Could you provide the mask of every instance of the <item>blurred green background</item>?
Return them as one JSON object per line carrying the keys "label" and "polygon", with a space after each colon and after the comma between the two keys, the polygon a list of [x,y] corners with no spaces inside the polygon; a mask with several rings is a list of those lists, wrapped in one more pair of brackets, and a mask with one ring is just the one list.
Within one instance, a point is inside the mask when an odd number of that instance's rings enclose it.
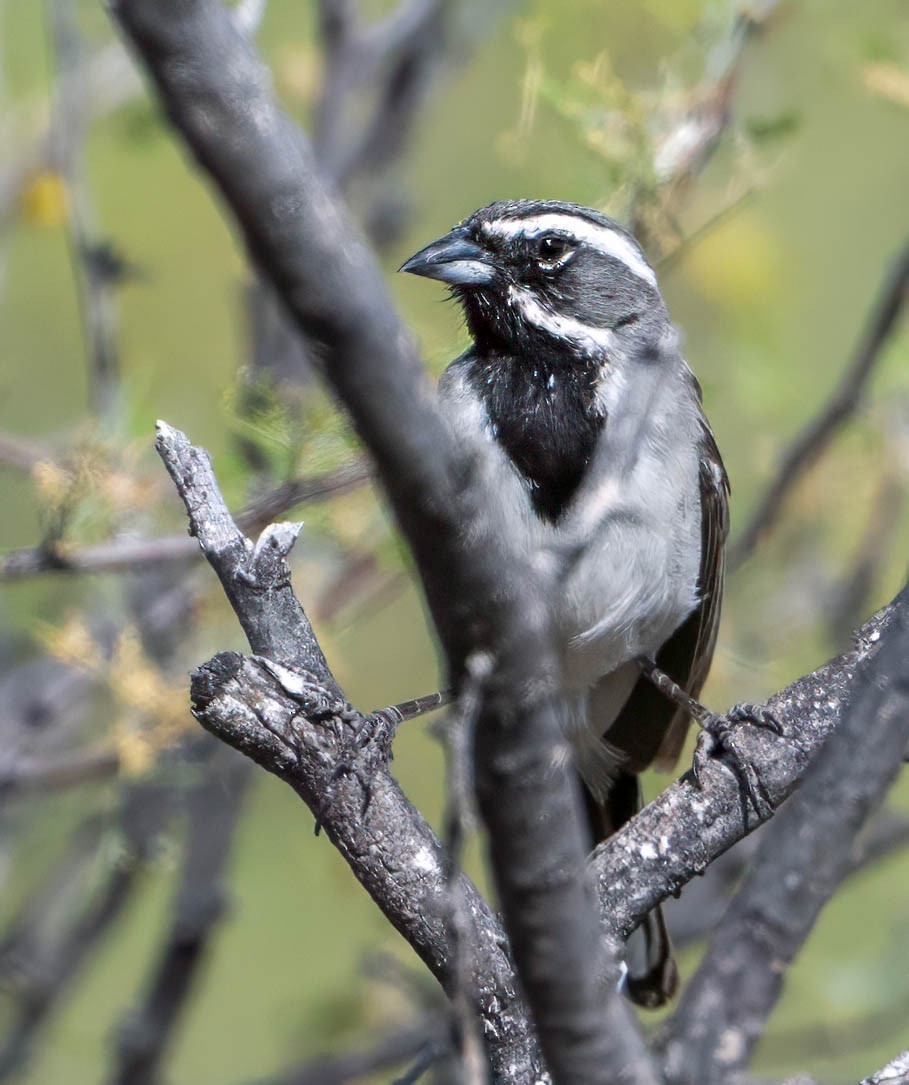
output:
{"label": "blurred green background", "polygon": [[[683,336],[733,482],[733,534],[741,527],[782,446],[829,392],[845,364],[888,265],[909,234],[909,28],[904,0],[785,3],[746,50],[731,125],[720,147],[679,205],[679,228],[689,235],[746,189],[751,196],[662,273],[663,292]],[[694,84],[729,18],[730,5],[699,0],[522,1],[440,77],[424,111],[402,171],[412,215],[387,257],[389,283],[436,374],[465,345],[458,315],[433,284],[393,275],[401,260],[481,204],[503,197],[551,196],[622,211],[628,158],[597,135],[618,86],[643,110]],[[210,449],[229,495],[242,501],[245,475],[236,437],[253,435],[276,464],[292,452],[279,422],[243,420],[237,408],[237,374],[249,351],[242,296],[246,261],[216,202],[143,96],[92,124],[87,147],[88,176],[99,228],[142,273],[118,293],[118,336],[123,368],[122,409],[103,436],[123,449],[124,468],[156,481],[161,473],[151,449],[154,418],[162,417]],[[231,906],[176,1038],[166,1078],[176,1084],[252,1081],[317,1051],[339,1049],[407,1011],[406,999],[363,975],[364,961],[381,949],[412,961],[290,790],[258,770],[230,866]],[[831,632],[831,604],[862,546],[884,476],[901,496],[907,481],[909,338],[904,328],[888,346],[861,411],[787,504],[783,523],[730,580],[719,647],[705,700],[718,706],[761,698],[843,646]],[[830,905],[794,969],[760,1052],[759,1069],[771,1075],[804,1070],[839,1081],[857,1080],[909,1042],[893,1015],[909,1018],[909,856],[899,854],[848,884]],[[85,350],[67,244],[66,212],[52,174],[37,173],[27,178],[0,240],[0,429],[62,447],[90,438]],[[396,575],[407,566],[374,496],[360,492],[310,512],[295,557],[295,584],[309,604],[338,571],[340,551],[376,547],[387,580],[377,596],[316,625],[327,656],[353,703],[367,708],[392,703],[437,687],[436,657],[418,595]],[[99,1081],[108,1066],[112,1028],[135,1000],[168,919],[176,862],[166,844],[146,873],[138,900],[65,997],[21,1080],[38,1085]],[[68,829],[89,810],[112,803],[117,784],[3,802],[0,919],[10,916],[66,845]],[[0,11],[4,159],[10,162],[46,120],[51,71],[43,6],[7,0]],[[119,599],[119,578],[50,576],[4,585],[0,613],[13,659],[77,614],[98,614]],[[305,123],[320,66],[311,3],[271,0],[259,38],[287,107]],[[396,743],[394,771],[415,803],[438,826],[444,764],[429,724],[408,723]],[[0,467],[0,547],[36,545],[47,522],[47,487]],[[868,614],[892,596],[905,578],[906,516],[882,548],[862,610]],[[216,650],[246,645],[215,591],[182,668],[186,672]],[[337,458],[338,428],[324,405],[310,408],[306,424],[325,423],[330,437],[304,436],[304,469],[316,470]],[[181,530],[183,518],[175,496],[164,485],[134,516],[144,529]],[[84,32],[94,46],[114,37],[98,5],[78,5]],[[103,539],[109,522],[87,502],[71,540]],[[608,80],[591,79],[589,65],[608,55]],[[906,807],[909,789],[903,782],[889,801]],[[124,501],[117,526],[129,527],[132,505]],[[698,954],[686,953],[682,971],[691,973]],[[99,729],[112,712],[100,704]]]}

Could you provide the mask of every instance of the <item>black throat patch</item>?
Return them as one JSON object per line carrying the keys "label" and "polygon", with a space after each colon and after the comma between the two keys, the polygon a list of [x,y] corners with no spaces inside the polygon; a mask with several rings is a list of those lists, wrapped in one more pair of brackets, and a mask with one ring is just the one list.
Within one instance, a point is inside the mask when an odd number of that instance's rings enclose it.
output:
{"label": "black throat patch", "polygon": [[475,356],[468,377],[485,406],[494,436],[529,483],[532,503],[539,516],[556,523],[576,491],[593,453],[606,416],[596,405],[597,364],[573,358],[546,357],[541,354],[536,359],[497,355]]}

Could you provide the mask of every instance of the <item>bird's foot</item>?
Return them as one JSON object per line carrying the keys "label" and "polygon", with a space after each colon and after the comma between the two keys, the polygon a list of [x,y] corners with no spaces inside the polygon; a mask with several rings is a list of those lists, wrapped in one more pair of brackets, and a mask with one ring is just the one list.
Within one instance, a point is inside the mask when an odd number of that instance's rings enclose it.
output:
{"label": "bird's foot", "polygon": [[398,726],[402,719],[394,705],[375,711],[363,717],[356,733],[356,745],[361,750],[371,748],[378,757],[388,763],[393,759],[392,744],[396,735]]}
{"label": "bird's foot", "polygon": [[703,730],[695,752],[692,773],[695,785],[702,789],[705,769],[709,762],[719,762],[732,774],[738,783],[742,806],[743,821],[748,824],[749,813],[752,809],[760,822],[773,812],[773,805],[756,766],[736,746],[734,738],[737,727],[744,724],[766,729],[779,736],[783,734],[782,726],[774,714],[763,706],[741,704],[735,706],[725,715],[709,713],[697,720]]}

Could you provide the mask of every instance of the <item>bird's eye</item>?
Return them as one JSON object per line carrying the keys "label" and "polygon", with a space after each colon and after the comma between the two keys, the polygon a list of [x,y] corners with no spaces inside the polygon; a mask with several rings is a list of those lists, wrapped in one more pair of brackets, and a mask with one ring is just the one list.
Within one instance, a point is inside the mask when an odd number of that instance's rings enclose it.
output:
{"label": "bird's eye", "polygon": [[572,249],[568,241],[557,235],[547,234],[538,239],[537,246],[537,255],[541,263],[551,267],[558,263]]}

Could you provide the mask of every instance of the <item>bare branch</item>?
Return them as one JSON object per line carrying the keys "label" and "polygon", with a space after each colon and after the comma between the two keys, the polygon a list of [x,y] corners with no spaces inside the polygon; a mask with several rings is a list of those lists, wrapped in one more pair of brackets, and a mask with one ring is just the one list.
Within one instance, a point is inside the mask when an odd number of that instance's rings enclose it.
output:
{"label": "bare branch", "polygon": [[190,561],[198,554],[198,548],[182,534],[151,539],[117,539],[101,543],[72,548],[61,542],[11,551],[0,559],[0,580],[11,581],[47,573],[107,573],[132,572],[141,567],[161,562]]}
{"label": "bare branch", "polygon": [[699,1085],[719,1085],[745,1066],[781,990],[786,969],[800,948],[821,910],[848,871],[853,843],[871,809],[880,801],[899,770],[909,733],[909,626],[906,589],[878,653],[861,674],[840,723],[809,770],[802,787],[767,829],[757,856],[671,1022],[666,1064],[671,1080]]}
{"label": "bare branch", "polygon": [[40,463],[51,458],[48,452],[36,442],[21,436],[0,432],[0,464],[19,471],[29,472]]}
{"label": "bare branch", "polygon": [[[8,228],[10,219],[15,210],[21,192],[32,176],[53,163],[55,131],[44,123],[44,111],[34,102],[19,108],[19,127],[30,127],[32,132],[14,158],[4,162],[0,175],[0,231]],[[91,55],[86,65],[86,84],[85,105],[94,120],[108,116],[136,97],[141,89],[141,83],[135,67],[121,44],[117,42],[106,46]],[[42,122],[36,123],[31,114],[37,114]]]}
{"label": "bare branch", "polygon": [[[707,777],[707,790],[698,793],[686,780],[675,785],[640,815],[624,832],[599,850],[594,860],[605,924],[614,930],[629,931],[653,904],[669,895],[752,828],[743,818],[737,784],[719,767]],[[743,727],[737,737],[744,754],[756,763],[774,808],[792,790],[811,757],[835,727],[863,669],[874,656],[886,634],[895,611],[906,606],[902,598],[862,629],[857,647],[815,673],[800,680],[769,702],[786,727],[787,737],[783,740]],[[264,757],[261,747],[261,723],[248,708],[248,734],[238,743],[237,736],[224,735],[283,776],[284,772],[270,763],[275,751]],[[236,701],[227,715],[231,729],[237,726],[240,717]],[[223,720],[213,728],[225,735]],[[211,492],[207,474],[201,485]],[[247,703],[261,704],[254,694]]]}
{"label": "bare branch", "polygon": [[859,1085],[909,1085],[909,1051],[904,1051],[886,1066],[862,1081]]}
{"label": "bare branch", "polygon": [[[764,829],[744,838],[733,848],[712,862],[702,877],[690,882],[679,900],[669,900],[666,914],[675,947],[686,946],[712,933],[726,913],[733,891],[756,854]],[[909,847],[909,818],[885,811],[861,838],[852,852],[849,875],[859,874],[877,862]],[[820,1046],[805,1042],[802,1051]],[[775,1041],[778,1048],[780,1040],[778,1035]]]}
{"label": "bare branch", "polygon": [[867,610],[877,576],[886,565],[889,552],[897,537],[906,500],[906,483],[901,471],[895,469],[893,446],[885,454],[887,463],[877,489],[864,531],[844,575],[828,590],[826,606],[828,626],[833,643],[843,643]]}
{"label": "bare branch", "polygon": [[[562,759],[556,658],[548,627],[548,585],[520,554],[509,553],[495,493],[480,481],[477,465],[447,427],[409,340],[391,306],[381,272],[319,180],[310,148],[276,105],[266,71],[215,0],[119,1],[111,8],[153,77],[169,116],[228,203],[263,274],[271,280],[300,329],[322,345],[324,372],[372,453],[423,578],[428,600],[457,685],[473,651],[488,653],[493,663],[477,730],[477,794],[489,834],[497,883],[524,989],[532,1006],[544,1053],[554,1075],[591,1084],[613,1078],[613,1036],[597,1010],[608,965],[582,879],[585,844],[578,798]],[[224,588],[237,599],[236,586],[228,577]]]}
{"label": "bare branch", "polygon": [[855,647],[768,699],[766,705],[783,725],[784,737],[745,724],[735,729],[733,741],[737,752],[758,772],[768,805],[759,819],[752,810],[743,809],[739,784],[721,764],[705,766],[703,792],[686,776],[663,792],[617,835],[598,847],[590,859],[603,919],[609,929],[627,936],[649,911],[699,874],[714,860],[768,818],[796,788],[810,761],[841,722],[847,705],[860,687],[865,667],[870,665],[887,636],[892,621],[909,610],[905,591],[858,632]]}
{"label": "bare branch", "polygon": [[737,567],[750,556],[759,541],[775,524],[785,501],[799,479],[819,458],[842,426],[860,406],[868,383],[885,346],[896,327],[909,293],[909,243],[907,243],[888,271],[855,352],[832,395],[817,414],[794,439],[782,456],[777,471],[738,538],[729,550],[730,567]]}
{"label": "bare branch", "polygon": [[173,922],[153,974],[142,1008],[122,1021],[118,1030],[116,1063],[110,1085],[151,1085],[159,1079],[160,1064],[200,967],[205,958],[214,929],[225,913],[226,901],[222,881],[250,776],[251,763],[215,743],[216,748],[205,767],[206,778],[192,790],[186,801],[189,823],[182,874],[175,904]]}
{"label": "bare branch", "polygon": [[[84,907],[77,907],[62,935],[50,946],[44,944],[44,931],[28,931],[23,942],[29,959],[16,962],[21,969],[12,1022],[0,1048],[0,1081],[7,1081],[18,1073],[50,1016],[77,976],[92,951],[127,907],[137,884],[138,877],[173,809],[172,789],[151,785],[136,785],[125,793],[121,822],[127,850],[111,867],[99,889]],[[18,937],[14,930],[11,940]]]}
{"label": "bare branch", "polygon": [[[151,566],[190,561],[201,556],[198,544],[183,533],[153,538],[121,538],[74,548],[61,541],[12,551],[0,558],[0,580],[15,580],[46,573],[131,573]],[[334,471],[287,481],[255,498],[236,515],[237,523],[246,531],[257,532],[274,519],[291,509],[304,504],[343,495],[364,485],[371,477],[370,468],[362,461],[356,460]]]}
{"label": "bare branch", "polygon": [[283,1072],[264,1080],[257,1079],[254,1085],[343,1085],[391,1069],[419,1056],[426,1050],[443,1053],[450,1042],[448,1023],[442,1014],[427,1015],[412,1024],[387,1032],[371,1046],[362,1050],[309,1060],[303,1065]]}
{"label": "bare branch", "polygon": [[36,792],[57,791],[115,776],[120,769],[120,758],[115,750],[105,744],[49,758],[20,757],[9,763],[0,763],[0,795],[5,797]]}
{"label": "bare branch", "polygon": [[236,515],[235,519],[241,530],[247,533],[256,533],[291,509],[307,503],[338,497],[360,488],[371,480],[373,472],[369,464],[363,459],[356,459],[336,469],[324,473],[289,480],[253,499]]}
{"label": "bare branch", "polygon": [[[161,426],[158,447],[187,506],[193,529],[221,580],[253,648],[275,662],[268,664],[225,653],[194,674],[193,693],[196,716],[207,729],[287,781],[307,804],[368,892],[447,990],[455,991],[457,954],[451,951],[447,929],[448,861],[434,834],[406,799],[374,750],[358,745],[365,721],[347,704],[329,671],[309,624],[292,591],[282,554],[291,539],[272,532],[254,547],[238,533],[222,501],[208,459],[175,431]],[[474,1005],[485,1028],[489,1055],[494,1068],[517,1067],[515,1082],[532,1081],[538,1065],[524,1010],[517,1000],[503,932],[472,884],[461,876],[461,892],[471,919],[471,943]],[[287,692],[275,674],[292,683],[295,675],[309,675],[309,710]],[[293,687],[299,699],[306,688]]]}
{"label": "bare branch", "polygon": [[66,183],[68,206],[67,222],[69,247],[84,334],[93,410],[107,417],[114,406],[119,380],[113,288],[116,280],[105,271],[99,235],[94,223],[94,215],[84,160],[84,151],[91,109],[88,91],[88,74],[84,47],[78,29],[73,5],[66,0],[49,0],[48,7],[50,28],[57,68],[55,117],[50,144],[59,170]]}

